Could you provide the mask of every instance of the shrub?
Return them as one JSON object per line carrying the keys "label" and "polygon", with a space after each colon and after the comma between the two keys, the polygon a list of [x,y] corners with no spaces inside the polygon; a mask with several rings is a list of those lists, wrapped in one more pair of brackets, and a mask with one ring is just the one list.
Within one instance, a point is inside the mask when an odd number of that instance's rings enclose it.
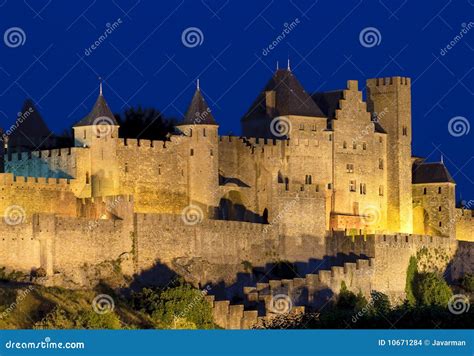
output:
{"label": "shrub", "polygon": [[414,286],[413,290],[415,298],[419,304],[427,306],[441,306],[445,307],[448,303],[452,295],[452,291],[451,290],[444,279],[437,274],[432,272],[426,272],[417,275],[414,281]]}
{"label": "shrub", "polygon": [[466,274],[462,279],[461,286],[468,292],[474,292],[474,274]]}
{"label": "shrub", "polygon": [[410,305],[414,305],[416,303],[416,299],[413,293],[413,286],[415,278],[418,272],[417,269],[417,261],[416,257],[412,256],[409,261],[409,265],[407,270],[406,281],[406,285],[405,289],[406,295],[406,299]]}
{"label": "shrub", "polygon": [[377,313],[385,315],[389,313],[391,309],[391,304],[389,298],[386,294],[376,291],[372,291],[371,294],[374,309]]}
{"label": "shrub", "polygon": [[366,299],[360,291],[357,295],[347,289],[347,287],[344,281],[341,281],[341,287],[340,292],[337,299],[336,306],[342,309],[359,310],[365,307],[368,303]]}

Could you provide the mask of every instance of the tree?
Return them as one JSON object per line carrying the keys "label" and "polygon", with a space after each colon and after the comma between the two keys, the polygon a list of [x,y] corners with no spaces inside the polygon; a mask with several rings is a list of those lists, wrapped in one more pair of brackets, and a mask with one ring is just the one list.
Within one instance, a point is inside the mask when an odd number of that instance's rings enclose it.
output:
{"label": "tree", "polygon": [[415,278],[417,274],[417,261],[416,257],[412,256],[409,261],[409,265],[407,270],[406,281],[406,285],[405,289],[406,295],[406,300],[408,301],[409,305],[413,305],[417,302],[413,293],[413,286]]}
{"label": "tree", "polygon": [[451,290],[444,279],[437,274],[432,272],[426,272],[417,275],[414,281],[414,286],[413,290],[415,298],[419,304],[429,306],[440,306],[445,307],[448,303],[452,295],[452,291]]}
{"label": "tree", "polygon": [[474,274],[466,274],[462,279],[461,286],[468,292],[474,292]]}
{"label": "tree", "polygon": [[176,120],[172,119],[169,120],[165,119],[161,112],[153,108],[143,109],[141,107],[135,108],[132,107],[126,110],[123,117],[119,114],[115,114],[117,121],[120,126],[119,133],[121,137],[130,138],[154,140],[165,140],[168,134],[173,132]]}
{"label": "tree", "polygon": [[340,292],[337,299],[336,307],[343,309],[355,310],[359,310],[363,308],[368,304],[366,299],[360,291],[357,295],[347,289],[347,287],[344,281],[341,281],[341,287]]}
{"label": "tree", "polygon": [[385,315],[389,313],[391,309],[391,304],[389,298],[386,294],[376,291],[372,291],[371,294],[371,298],[373,302],[373,305],[374,309],[377,313]]}

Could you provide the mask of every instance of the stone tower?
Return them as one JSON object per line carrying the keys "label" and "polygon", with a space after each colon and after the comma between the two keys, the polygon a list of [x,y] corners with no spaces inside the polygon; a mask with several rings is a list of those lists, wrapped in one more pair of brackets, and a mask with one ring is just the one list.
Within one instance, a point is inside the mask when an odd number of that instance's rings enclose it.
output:
{"label": "stone tower", "polygon": [[191,102],[188,108],[183,121],[177,128],[182,134],[186,136],[183,141],[182,159],[187,160],[188,183],[188,190],[189,204],[198,205],[207,217],[214,217],[219,198],[218,155],[218,126],[216,123],[209,107],[203,96],[198,82],[197,87]]}
{"label": "stone tower", "polygon": [[90,187],[90,196],[95,197],[100,196],[113,195],[118,193],[118,176],[117,153],[118,130],[119,126],[104,97],[102,91],[102,85],[101,83],[99,95],[90,113],[85,117],[73,126],[75,146],[87,149],[88,154],[85,152],[77,158],[77,179],[85,181],[86,185]]}
{"label": "stone tower", "polygon": [[367,101],[368,109],[381,124],[387,132],[387,180],[387,205],[387,223],[389,231],[411,233],[413,228],[412,188],[411,151],[411,97],[410,78],[402,77],[390,77],[371,79],[367,80]]}

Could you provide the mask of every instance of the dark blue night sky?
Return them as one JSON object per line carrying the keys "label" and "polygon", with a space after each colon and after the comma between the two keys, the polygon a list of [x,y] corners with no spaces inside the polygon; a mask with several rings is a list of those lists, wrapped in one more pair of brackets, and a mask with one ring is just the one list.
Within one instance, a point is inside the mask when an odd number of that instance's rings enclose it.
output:
{"label": "dark blue night sky", "polygon": [[[98,93],[98,76],[105,78],[104,93],[113,111],[120,112],[130,106],[156,107],[168,116],[180,117],[186,109],[194,90],[197,77],[219,124],[221,134],[240,134],[239,120],[273,72],[278,60],[283,67],[290,56],[292,70],[309,92],[344,88],[348,79],[357,79],[361,88],[367,78],[399,75],[412,77],[413,154],[427,157],[431,161],[438,161],[443,153],[445,163],[458,184],[458,195],[467,201],[474,200],[474,158],[472,146],[474,112],[473,107],[474,1],[275,1],[147,1],[143,0],[85,1],[26,1],[0,0],[0,33],[3,40],[0,44],[0,126],[6,127],[13,123],[24,99],[32,97],[49,127],[59,133],[81,118],[90,110]],[[363,46],[359,38],[360,32],[371,26],[379,32],[377,44]],[[182,41],[183,31],[195,26],[202,34],[196,43]],[[293,28],[271,51],[268,47],[284,29],[285,25]],[[14,36],[8,39],[3,35],[12,27],[20,27],[20,42],[16,44]],[[90,48],[108,28],[110,32],[95,50]],[[449,122],[454,116],[460,126],[450,133]],[[462,38],[454,39],[463,31]],[[446,48],[452,40],[454,45]]]}

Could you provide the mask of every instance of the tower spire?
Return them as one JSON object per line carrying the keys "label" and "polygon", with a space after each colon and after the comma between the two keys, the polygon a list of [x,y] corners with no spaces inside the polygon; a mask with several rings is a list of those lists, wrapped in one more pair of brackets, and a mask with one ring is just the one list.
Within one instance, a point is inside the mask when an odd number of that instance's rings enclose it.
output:
{"label": "tower spire", "polygon": [[441,163],[444,164],[444,158],[442,154],[441,157]]}
{"label": "tower spire", "polygon": [[279,70],[279,62],[277,59],[276,66],[276,70]]}
{"label": "tower spire", "polygon": [[99,78],[99,95],[102,96],[103,94],[102,78],[100,76]]}
{"label": "tower spire", "polygon": [[290,59],[288,56],[287,65],[287,70],[290,71],[291,71],[290,63]]}
{"label": "tower spire", "polygon": [[198,90],[200,90],[200,82],[199,78],[197,79],[196,88]]}

